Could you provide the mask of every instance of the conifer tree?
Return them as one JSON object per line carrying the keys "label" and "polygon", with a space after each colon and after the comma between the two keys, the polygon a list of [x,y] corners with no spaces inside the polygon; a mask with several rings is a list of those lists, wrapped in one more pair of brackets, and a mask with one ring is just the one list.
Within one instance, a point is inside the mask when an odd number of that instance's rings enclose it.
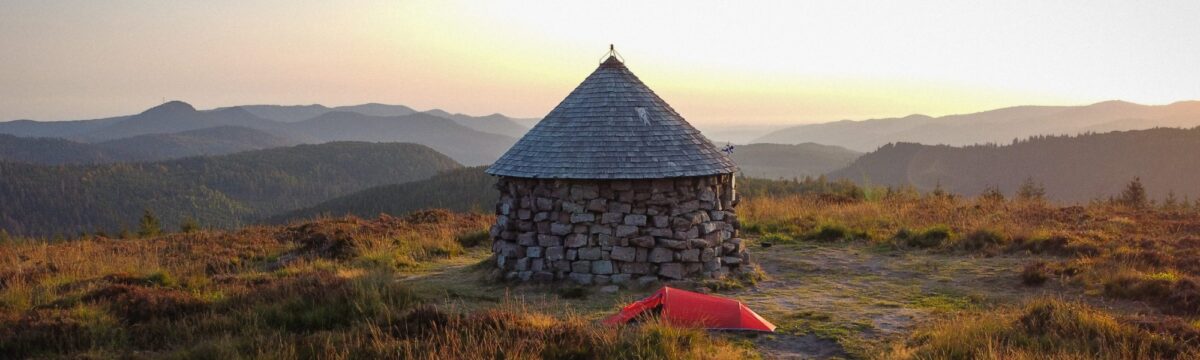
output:
{"label": "conifer tree", "polygon": [[981,200],[992,202],[1002,202],[1006,199],[1004,195],[997,186],[991,185],[984,189],[980,196]]}
{"label": "conifer tree", "polygon": [[1135,208],[1144,208],[1149,205],[1145,189],[1140,181],[1140,177],[1135,177],[1126,187],[1119,196],[1117,200],[1120,204]]}
{"label": "conifer tree", "polygon": [[162,228],[159,220],[151,211],[147,209],[143,213],[140,223],[138,234],[139,237],[150,237],[160,235],[162,232]]}
{"label": "conifer tree", "polygon": [[1162,209],[1170,211],[1177,210],[1180,208],[1178,199],[1176,197],[1174,191],[1169,191],[1161,206]]}
{"label": "conifer tree", "polygon": [[947,197],[948,193],[943,189],[939,179],[939,181],[936,184],[934,189],[930,192],[930,195],[936,198],[943,198]]}
{"label": "conifer tree", "polygon": [[1044,199],[1045,195],[1045,190],[1042,184],[1035,182],[1032,177],[1028,177],[1022,183],[1018,189],[1016,196],[1019,200],[1026,201],[1040,201]]}
{"label": "conifer tree", "polygon": [[184,218],[180,225],[180,231],[183,233],[189,233],[193,232],[198,231],[200,227],[197,221],[193,218],[189,216]]}

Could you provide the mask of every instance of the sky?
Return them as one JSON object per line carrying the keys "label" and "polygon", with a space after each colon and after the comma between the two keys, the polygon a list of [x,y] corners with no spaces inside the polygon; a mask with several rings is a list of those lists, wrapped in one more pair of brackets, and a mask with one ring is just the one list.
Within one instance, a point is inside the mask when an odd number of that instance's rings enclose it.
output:
{"label": "sky", "polygon": [[690,121],[707,127],[791,124],[923,114],[938,116],[1026,104],[1079,105],[1116,99],[1155,105],[1200,97],[1200,1],[730,1],[307,1],[191,1],[44,1],[0,0],[0,120],[24,119],[51,120],[83,119],[136,113],[170,99],[183,100],[201,109],[244,104],[323,104],[332,106],[376,102],[481,115],[497,112],[516,117],[543,117],[596,67],[612,43],[631,70]]}

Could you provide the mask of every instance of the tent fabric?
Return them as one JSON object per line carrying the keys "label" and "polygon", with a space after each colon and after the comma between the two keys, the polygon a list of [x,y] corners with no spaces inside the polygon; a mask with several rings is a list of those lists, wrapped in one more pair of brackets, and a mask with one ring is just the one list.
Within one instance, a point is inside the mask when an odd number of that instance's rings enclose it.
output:
{"label": "tent fabric", "polygon": [[602,321],[606,324],[613,325],[626,323],[647,311],[659,308],[661,319],[673,325],[701,327],[709,329],[742,330],[773,332],[776,326],[764,319],[737,300],[665,287],[648,297],[634,302],[626,306],[619,312]]}

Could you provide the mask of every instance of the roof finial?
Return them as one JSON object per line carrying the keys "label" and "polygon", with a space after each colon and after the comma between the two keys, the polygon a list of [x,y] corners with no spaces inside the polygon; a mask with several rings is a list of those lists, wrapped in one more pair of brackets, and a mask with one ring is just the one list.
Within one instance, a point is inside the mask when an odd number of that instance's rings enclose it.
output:
{"label": "roof finial", "polygon": [[600,62],[602,64],[606,63],[610,61],[615,61],[618,63],[623,63],[624,61],[623,57],[619,55],[619,53],[615,51],[615,48],[613,44],[610,44],[610,48],[608,52],[604,55]]}

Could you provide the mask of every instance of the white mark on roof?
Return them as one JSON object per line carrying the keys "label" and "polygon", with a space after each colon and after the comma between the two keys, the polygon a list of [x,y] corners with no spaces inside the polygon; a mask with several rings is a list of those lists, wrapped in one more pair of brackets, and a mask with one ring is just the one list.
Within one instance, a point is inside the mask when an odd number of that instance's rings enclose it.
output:
{"label": "white mark on roof", "polygon": [[641,119],[646,125],[650,125],[650,121],[646,109],[642,107],[636,107],[635,109]]}

